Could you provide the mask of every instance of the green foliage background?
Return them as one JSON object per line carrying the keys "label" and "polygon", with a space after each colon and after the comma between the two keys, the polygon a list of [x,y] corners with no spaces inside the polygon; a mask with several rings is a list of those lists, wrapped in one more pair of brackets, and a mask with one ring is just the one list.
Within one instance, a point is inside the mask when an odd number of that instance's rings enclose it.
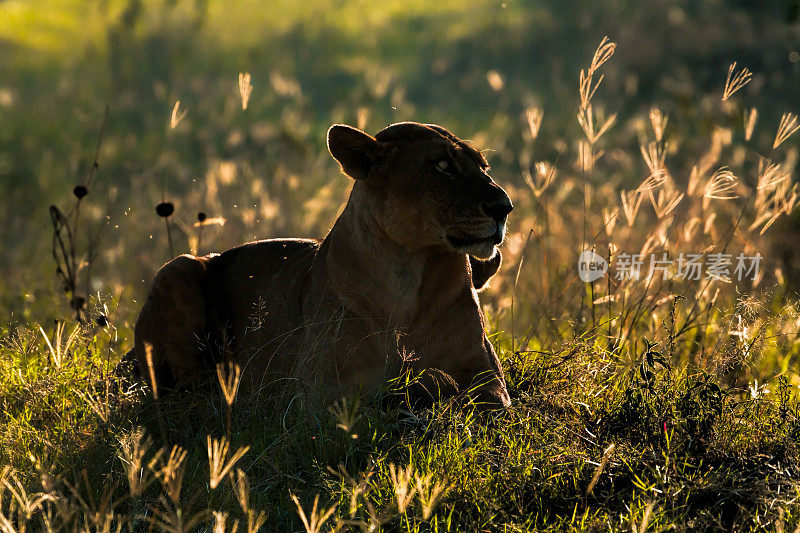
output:
{"label": "green foliage background", "polygon": [[[323,236],[348,185],[324,152],[324,131],[333,122],[357,123],[359,109],[369,112],[363,125],[372,132],[400,119],[442,123],[461,136],[481,140],[501,183],[521,185],[519,151],[524,145],[524,110],[534,104],[546,110],[542,138],[532,157],[553,160],[563,151],[562,139],[577,136],[577,71],[604,34],[618,42],[617,56],[604,75],[603,104],[621,115],[609,144],[635,149],[638,141],[629,120],[657,103],[670,116],[675,137],[683,137],[682,155],[699,146],[717,117],[707,112],[717,100],[728,64],[735,59],[758,74],[745,91],[747,100],[758,106],[763,121],[775,121],[796,102],[800,65],[789,60],[798,43],[797,6],[791,1],[672,1],[655,3],[590,1],[464,2],[254,1],[176,0],[10,1],[0,2],[0,185],[0,220],[5,231],[0,272],[6,281],[0,296],[4,316],[48,318],[59,287],[49,260],[48,204],[69,208],[71,187],[86,180],[107,104],[111,112],[99,158],[100,170],[87,200],[93,206],[82,238],[95,240],[91,288],[129,301],[140,299],[154,270],[169,258],[161,224],[152,209],[164,197],[178,203],[177,216],[189,226],[198,210],[230,219],[228,227],[205,238],[207,250],[221,249],[249,239],[292,234]],[[238,182],[230,193],[209,197],[203,181],[224,160],[238,165]],[[246,197],[254,203],[273,202],[279,213],[269,223],[237,222]],[[237,74],[250,71],[255,89],[247,112],[242,112],[237,99]],[[325,187],[331,197],[319,211],[302,213],[299,207]],[[178,98],[189,114],[175,132],[168,128],[170,111]],[[633,182],[630,168],[611,170],[595,179],[614,183]],[[496,92],[487,84],[487,71],[497,71],[506,83]],[[256,179],[264,184],[258,194],[243,195]],[[688,172],[688,156],[674,159],[680,171]],[[175,253],[189,249],[187,239],[178,237]],[[287,175],[296,176],[298,183],[280,188]]]}

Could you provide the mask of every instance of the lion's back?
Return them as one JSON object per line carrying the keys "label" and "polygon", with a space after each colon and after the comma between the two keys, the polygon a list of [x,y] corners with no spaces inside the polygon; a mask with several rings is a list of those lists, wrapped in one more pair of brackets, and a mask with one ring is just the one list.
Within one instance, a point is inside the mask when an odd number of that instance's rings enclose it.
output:
{"label": "lion's back", "polygon": [[227,337],[225,341],[239,357],[248,372],[285,373],[290,371],[301,339],[302,321],[302,298],[308,286],[311,267],[320,245],[319,241],[307,239],[272,239],[248,243],[231,249],[211,258],[208,264],[210,293],[207,297],[211,308],[217,315],[212,322],[224,325]]}
{"label": "lion's back", "polygon": [[235,283],[245,281],[247,285],[269,283],[281,277],[284,281],[306,275],[320,244],[319,240],[287,238],[285,239],[272,239],[256,241],[237,246],[210,258],[209,269],[221,276],[220,281]]}

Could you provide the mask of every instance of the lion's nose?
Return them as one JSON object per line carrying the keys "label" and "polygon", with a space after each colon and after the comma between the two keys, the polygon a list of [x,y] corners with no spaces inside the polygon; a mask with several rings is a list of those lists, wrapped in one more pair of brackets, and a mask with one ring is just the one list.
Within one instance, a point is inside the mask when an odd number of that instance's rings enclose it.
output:
{"label": "lion's nose", "polygon": [[504,220],[512,210],[513,206],[509,198],[506,195],[505,197],[497,201],[490,203],[483,203],[482,206],[484,213],[499,222]]}

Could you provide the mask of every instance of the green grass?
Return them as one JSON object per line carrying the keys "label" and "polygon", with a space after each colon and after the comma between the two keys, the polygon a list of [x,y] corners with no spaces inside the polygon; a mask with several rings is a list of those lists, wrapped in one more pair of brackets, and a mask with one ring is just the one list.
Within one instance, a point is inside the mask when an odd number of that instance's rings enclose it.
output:
{"label": "green grass", "polygon": [[[228,525],[264,510],[269,530],[297,530],[303,527],[290,495],[295,494],[308,514],[317,494],[322,508],[334,508],[325,528],[359,529],[377,520],[383,529],[418,531],[613,529],[647,528],[726,529],[794,528],[798,521],[796,440],[800,434],[800,419],[785,379],[767,384],[775,394],[731,390],[704,372],[664,366],[665,360],[645,355],[634,369],[619,352],[605,351],[590,337],[555,350],[514,356],[500,346],[513,403],[508,412],[478,416],[450,404],[419,413],[370,405],[346,408],[344,412],[309,412],[301,397],[239,398],[233,408],[230,452],[247,445],[249,449],[216,488],[210,488],[206,435],[218,439],[226,434],[224,398],[218,393],[175,394],[155,403],[147,392],[108,375],[107,368],[115,349],[110,331],[94,329],[81,332],[58,368],[40,332],[5,334],[0,359],[0,429],[0,464],[4,464],[2,517],[36,531],[48,523],[57,530],[106,523],[136,531],[160,512],[202,517],[204,528],[212,527],[213,511],[228,513]],[[133,489],[126,472],[124,447],[136,440],[151,442],[134,477],[145,485]],[[179,496],[168,483],[166,457],[175,444],[185,450]],[[396,489],[406,485],[396,477],[410,468],[409,488],[418,480],[426,496],[411,494],[401,514]],[[437,482],[446,488],[429,511],[421,505]],[[235,494],[247,478],[251,494],[244,508]]]}

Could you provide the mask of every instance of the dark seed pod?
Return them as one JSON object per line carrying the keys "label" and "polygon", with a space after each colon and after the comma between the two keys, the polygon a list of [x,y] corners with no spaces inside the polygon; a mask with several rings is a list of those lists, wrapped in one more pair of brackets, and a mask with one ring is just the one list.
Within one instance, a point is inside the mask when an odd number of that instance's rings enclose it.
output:
{"label": "dark seed pod", "polygon": [[88,190],[86,186],[82,185],[78,185],[73,188],[73,193],[78,199],[82,199],[84,197],[88,194]]}
{"label": "dark seed pod", "polygon": [[158,215],[165,218],[170,216],[174,211],[174,205],[170,202],[162,202],[156,206],[156,211]]}
{"label": "dark seed pod", "polygon": [[206,213],[201,211],[197,214],[197,218],[198,222],[203,223],[207,218],[207,217]]}
{"label": "dark seed pod", "polygon": [[106,327],[108,325],[108,321],[106,316],[104,315],[99,315],[95,320],[97,325],[102,328]]}

